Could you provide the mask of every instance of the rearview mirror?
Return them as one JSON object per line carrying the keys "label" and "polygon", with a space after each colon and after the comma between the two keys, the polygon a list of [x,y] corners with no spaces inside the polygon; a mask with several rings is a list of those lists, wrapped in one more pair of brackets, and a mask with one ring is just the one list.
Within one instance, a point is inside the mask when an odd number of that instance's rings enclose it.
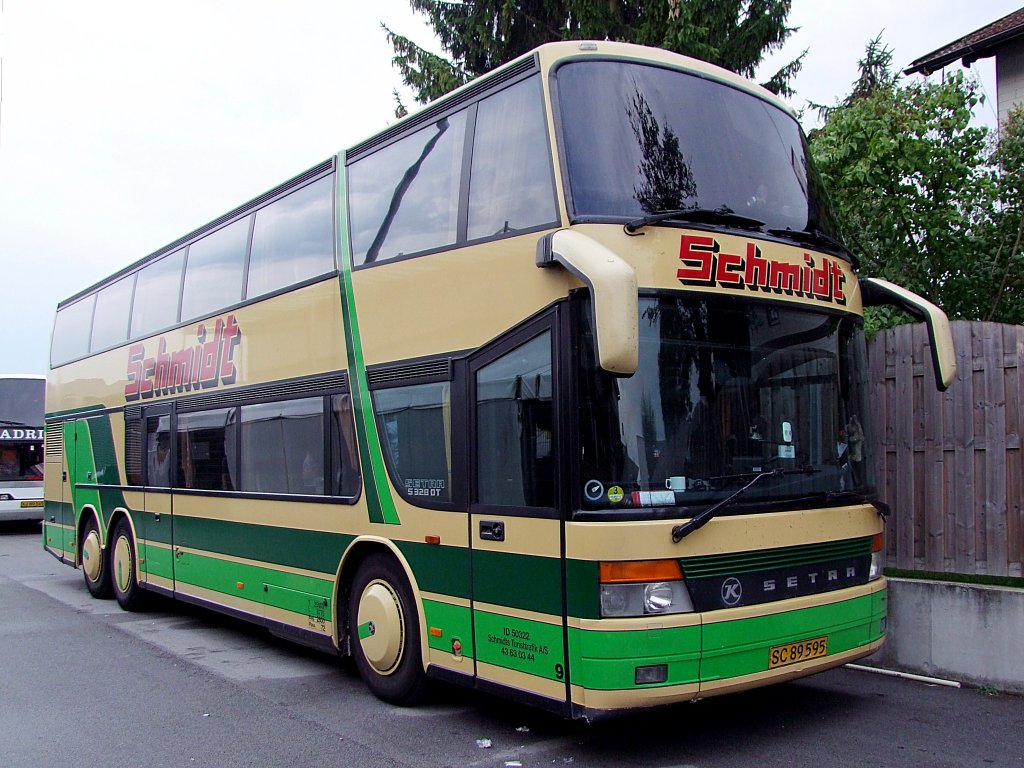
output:
{"label": "rearview mirror", "polygon": [[916,294],[890,282],[879,278],[865,278],[860,280],[861,292],[864,306],[894,306],[925,322],[929,335],[936,385],[940,391],[945,391],[954,380],[956,371],[955,352],[950,327],[946,314],[937,306]]}
{"label": "rearview mirror", "polygon": [[547,268],[560,265],[584,283],[591,293],[598,365],[604,370],[619,376],[631,376],[636,372],[639,352],[638,329],[638,291],[636,275],[632,267],[607,247],[581,233],[570,230],[560,230],[542,237],[537,246],[537,266]]}

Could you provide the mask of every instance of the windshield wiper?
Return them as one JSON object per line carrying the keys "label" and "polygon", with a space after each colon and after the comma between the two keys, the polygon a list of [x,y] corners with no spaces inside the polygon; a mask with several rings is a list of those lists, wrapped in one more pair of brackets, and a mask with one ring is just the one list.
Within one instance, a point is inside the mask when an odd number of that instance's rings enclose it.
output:
{"label": "windshield wiper", "polygon": [[[733,505],[746,491],[766,477],[775,477],[796,474],[810,474],[820,471],[808,466],[803,468],[795,469],[787,469],[779,468],[762,472],[755,474],[751,480],[728,497],[720,501],[696,515],[687,522],[676,526],[672,530],[672,536],[673,542],[677,543],[694,531],[702,527],[714,517],[722,511]],[[744,475],[733,475],[715,479],[727,479],[746,476]]]}
{"label": "windshield wiper", "polygon": [[801,230],[770,228],[767,233],[774,236],[808,245],[824,246],[839,251],[847,257],[855,267],[859,265],[859,261],[849,248],[834,238],[822,231],[817,229],[807,231]]}
{"label": "windshield wiper", "polygon": [[20,427],[29,427],[29,425],[25,423],[19,421],[15,421],[3,419],[0,419],[0,425]]}
{"label": "windshield wiper", "polygon": [[760,230],[764,226],[764,222],[737,214],[727,206],[723,205],[716,209],[700,208],[663,210],[627,222],[624,226],[624,231],[629,235],[635,235],[639,229],[660,221],[673,220],[731,226],[746,229]]}
{"label": "windshield wiper", "polygon": [[891,513],[891,506],[874,495],[851,490],[849,491],[824,491],[790,500],[794,502],[822,501],[827,504],[840,501],[864,504],[868,504],[875,508],[879,515],[885,521]]}

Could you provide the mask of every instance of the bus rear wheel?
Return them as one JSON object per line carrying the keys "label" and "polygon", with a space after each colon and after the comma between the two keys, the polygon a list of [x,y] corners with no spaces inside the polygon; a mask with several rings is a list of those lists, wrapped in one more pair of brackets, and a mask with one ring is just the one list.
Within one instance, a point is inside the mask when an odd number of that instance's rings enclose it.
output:
{"label": "bus rear wheel", "polygon": [[112,594],[110,572],[105,561],[105,553],[100,536],[98,524],[95,517],[90,515],[84,526],[80,542],[82,567],[87,588],[93,597],[99,599],[108,599]]}
{"label": "bus rear wheel", "polygon": [[348,616],[352,651],[359,673],[372,692],[379,698],[390,703],[409,706],[420,700],[425,692],[426,680],[422,665],[418,615],[411,588],[401,568],[393,558],[382,554],[373,554],[359,566],[349,597]]}
{"label": "bus rear wheel", "polygon": [[126,518],[121,518],[115,527],[111,547],[111,580],[114,596],[123,610],[130,611],[137,611],[143,608],[145,594],[138,581],[136,569],[137,555],[131,526]]}

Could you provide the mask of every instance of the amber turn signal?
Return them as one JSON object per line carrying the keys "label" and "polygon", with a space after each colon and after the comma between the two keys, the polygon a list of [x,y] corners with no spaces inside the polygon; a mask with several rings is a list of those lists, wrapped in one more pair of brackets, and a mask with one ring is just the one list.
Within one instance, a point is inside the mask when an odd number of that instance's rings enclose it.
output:
{"label": "amber turn signal", "polygon": [[601,562],[599,572],[600,583],[619,583],[650,582],[680,580],[684,577],[678,560],[650,560],[645,561]]}

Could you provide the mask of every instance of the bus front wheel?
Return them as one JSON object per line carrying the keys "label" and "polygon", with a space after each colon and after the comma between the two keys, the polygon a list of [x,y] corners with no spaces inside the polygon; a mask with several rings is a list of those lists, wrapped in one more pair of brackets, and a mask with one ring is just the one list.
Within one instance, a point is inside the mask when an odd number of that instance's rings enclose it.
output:
{"label": "bus front wheel", "polygon": [[104,599],[110,598],[112,594],[110,572],[105,561],[105,553],[100,536],[98,524],[95,517],[90,515],[83,528],[80,542],[81,562],[86,585],[93,598]]}
{"label": "bus front wheel", "polygon": [[387,555],[376,553],[367,558],[359,567],[349,595],[348,617],[352,651],[359,673],[372,692],[383,701],[405,706],[414,704],[423,696],[426,680],[422,665],[418,616],[411,588],[399,564]]}
{"label": "bus front wheel", "polygon": [[142,609],[145,595],[137,580],[136,565],[137,555],[131,526],[126,518],[121,518],[115,526],[111,549],[111,580],[114,595],[121,608],[127,611],[136,611]]}

